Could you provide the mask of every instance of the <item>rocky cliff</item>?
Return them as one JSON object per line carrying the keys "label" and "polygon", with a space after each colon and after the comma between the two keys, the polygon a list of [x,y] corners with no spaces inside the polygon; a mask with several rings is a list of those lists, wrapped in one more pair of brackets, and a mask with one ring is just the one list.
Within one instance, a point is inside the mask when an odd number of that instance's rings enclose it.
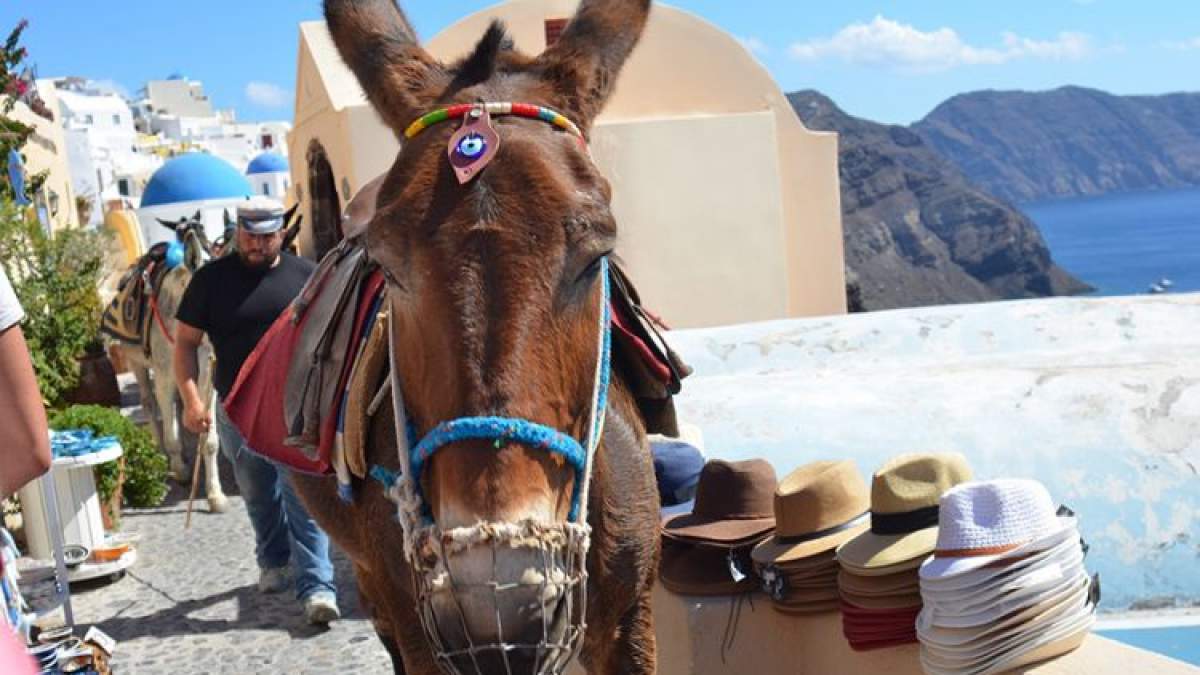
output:
{"label": "rocky cliff", "polygon": [[1072,294],[1088,288],[1055,264],[1035,224],[1008,204],[969,184],[960,171],[930,148],[917,133],[905,127],[878,124],[847,115],[828,98],[811,90],[788,95],[793,107],[808,128],[838,132],[846,266],[862,307],[871,310],[913,306]]}
{"label": "rocky cliff", "polygon": [[912,128],[931,146],[956,165],[975,184],[994,195],[1017,203],[1048,198],[1092,195],[1118,191],[1169,188],[1200,185],[1200,94],[1174,94],[1159,96],[1119,96],[1080,87],[1065,87],[1046,92],[982,91],[958,95],[941,104]]}

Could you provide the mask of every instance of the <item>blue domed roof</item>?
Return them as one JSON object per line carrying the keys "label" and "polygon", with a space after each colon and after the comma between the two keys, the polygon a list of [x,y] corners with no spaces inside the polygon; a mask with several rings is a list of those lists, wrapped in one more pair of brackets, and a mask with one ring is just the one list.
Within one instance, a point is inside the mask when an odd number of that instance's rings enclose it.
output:
{"label": "blue domed roof", "polygon": [[267,173],[286,172],[290,169],[286,158],[275,152],[265,152],[254,158],[249,164],[245,174],[250,175]]}
{"label": "blue domed roof", "polygon": [[146,187],[141,200],[141,208],[175,203],[230,198],[240,198],[254,193],[249,183],[231,164],[206,153],[187,153],[171,159],[155,172]]}

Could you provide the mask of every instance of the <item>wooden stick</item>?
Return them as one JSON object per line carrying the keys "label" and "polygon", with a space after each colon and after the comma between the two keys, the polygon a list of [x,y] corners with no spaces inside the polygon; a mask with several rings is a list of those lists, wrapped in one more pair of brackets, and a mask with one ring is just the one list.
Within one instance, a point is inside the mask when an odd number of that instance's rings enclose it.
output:
{"label": "wooden stick", "polygon": [[[197,437],[196,450],[185,522],[185,530],[190,529],[191,518],[193,509],[193,503],[197,492],[203,449],[207,442],[207,438],[211,430],[200,432]],[[204,401],[211,401],[215,374],[215,355],[210,355],[208,364],[209,374],[209,385],[206,389]]]}
{"label": "wooden stick", "polygon": [[207,431],[200,433],[197,437],[197,442],[188,503],[185,522],[185,530],[190,529],[191,520],[193,508],[193,502],[195,498],[198,486],[200,471],[200,465],[202,462],[202,449],[207,440]]}

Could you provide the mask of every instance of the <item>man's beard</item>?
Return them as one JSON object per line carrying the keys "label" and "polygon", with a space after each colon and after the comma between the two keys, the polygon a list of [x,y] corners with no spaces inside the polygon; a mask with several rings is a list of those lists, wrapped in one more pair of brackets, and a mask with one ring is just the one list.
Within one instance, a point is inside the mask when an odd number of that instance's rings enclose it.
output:
{"label": "man's beard", "polygon": [[[244,266],[256,270],[264,270],[270,268],[274,262],[275,257],[269,257],[264,254],[250,254],[242,251],[238,251],[239,258]],[[254,255],[253,259],[249,256]]]}

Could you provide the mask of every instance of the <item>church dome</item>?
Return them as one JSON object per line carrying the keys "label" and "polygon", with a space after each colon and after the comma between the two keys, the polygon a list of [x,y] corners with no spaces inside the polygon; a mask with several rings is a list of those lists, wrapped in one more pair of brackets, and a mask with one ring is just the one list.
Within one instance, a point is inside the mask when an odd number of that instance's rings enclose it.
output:
{"label": "church dome", "polygon": [[249,164],[246,173],[248,175],[283,172],[287,172],[289,169],[288,161],[280,154],[273,152],[264,152],[252,160]]}
{"label": "church dome", "polygon": [[141,208],[186,202],[245,197],[253,193],[250,183],[233,166],[221,159],[205,153],[187,153],[171,159],[155,172],[146,187],[141,200]]}

